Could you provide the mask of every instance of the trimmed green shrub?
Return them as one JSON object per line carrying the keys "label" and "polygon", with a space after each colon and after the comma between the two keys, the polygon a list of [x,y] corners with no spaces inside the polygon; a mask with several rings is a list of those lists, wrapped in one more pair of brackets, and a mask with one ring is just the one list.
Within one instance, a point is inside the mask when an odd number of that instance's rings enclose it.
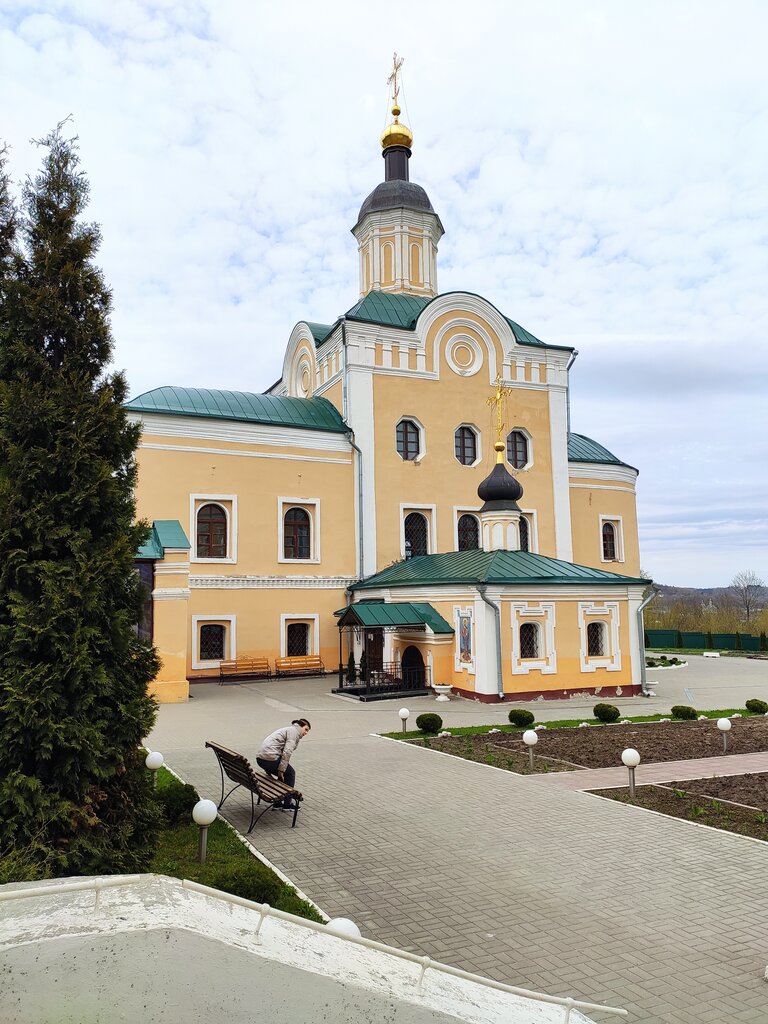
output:
{"label": "trimmed green shrub", "polygon": [[738,631],[735,635],[734,648],[732,648],[736,651],[741,651],[743,648],[741,635]]}
{"label": "trimmed green shrub", "polygon": [[367,682],[368,676],[368,662],[366,653],[364,650],[361,655],[359,666],[359,677],[362,682]]}
{"label": "trimmed green shrub", "polygon": [[746,701],[745,706],[747,710],[755,714],[763,715],[768,713],[768,703],[759,699],[750,699]]}
{"label": "trimmed green shrub", "polygon": [[673,719],[684,720],[695,720],[698,716],[697,710],[689,706],[678,705],[671,707],[671,714]]}
{"label": "trimmed green shrub", "polygon": [[164,819],[168,825],[183,824],[191,823],[192,810],[199,799],[198,793],[192,785],[182,783],[178,780],[174,780],[155,793],[161,807]]}
{"label": "trimmed green shrub", "polygon": [[516,708],[511,710],[508,715],[509,722],[514,726],[524,728],[532,725],[535,720],[534,714],[528,710]]}
{"label": "trimmed green shrub", "polygon": [[212,887],[258,903],[267,903],[271,906],[277,906],[285,888],[284,884],[263,865],[254,859],[252,864],[224,867],[216,873],[210,883]]}
{"label": "trimmed green shrub", "polygon": [[436,735],[442,729],[443,721],[441,717],[434,713],[425,713],[418,716],[416,720],[416,725],[419,730],[426,734]]}
{"label": "trimmed green shrub", "polygon": [[593,709],[593,716],[600,721],[604,723],[612,723],[618,721],[620,715],[620,711],[616,706],[605,703],[597,703]]}
{"label": "trimmed green shrub", "polygon": [[684,646],[682,634],[679,630],[676,633],[676,647],[681,648]]}
{"label": "trimmed green shrub", "polygon": [[347,677],[348,683],[352,684],[356,681],[357,677],[356,665],[353,651],[350,652],[348,660],[347,671]]}

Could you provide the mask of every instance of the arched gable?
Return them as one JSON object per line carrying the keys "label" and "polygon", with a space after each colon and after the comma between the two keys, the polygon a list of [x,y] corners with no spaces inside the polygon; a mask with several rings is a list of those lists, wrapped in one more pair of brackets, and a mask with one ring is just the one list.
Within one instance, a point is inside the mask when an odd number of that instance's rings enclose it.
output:
{"label": "arched gable", "polygon": [[471,293],[453,292],[438,297],[427,305],[416,321],[416,333],[424,345],[428,370],[440,376],[445,368],[461,376],[472,376],[482,372],[484,378],[492,384],[508,359],[508,355],[517,345],[511,327],[495,307],[485,299]]}
{"label": "arched gable", "polygon": [[315,392],[317,368],[315,341],[309,326],[304,322],[300,322],[294,327],[287,346],[283,364],[282,383],[289,397],[311,397]]}

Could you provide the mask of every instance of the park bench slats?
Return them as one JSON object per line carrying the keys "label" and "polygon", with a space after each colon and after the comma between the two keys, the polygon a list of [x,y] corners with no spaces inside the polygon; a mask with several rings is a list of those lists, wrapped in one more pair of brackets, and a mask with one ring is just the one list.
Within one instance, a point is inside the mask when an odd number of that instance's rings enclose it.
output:
{"label": "park bench slats", "polygon": [[272,678],[272,673],[269,660],[265,658],[239,657],[235,659],[221,661],[219,669],[219,685],[223,684],[226,678],[234,679],[243,678]]}
{"label": "park bench slats", "polygon": [[[300,804],[304,797],[300,792],[277,779],[260,772],[255,772],[244,755],[211,741],[207,741],[205,746],[212,749],[218,761],[221,773],[221,798],[218,805],[218,810],[232,793],[240,787],[244,787],[251,795],[251,820],[246,834],[250,834],[257,820],[268,810],[274,808],[276,804],[289,797],[293,803],[293,818],[291,827],[295,827]],[[235,784],[225,796],[225,776]],[[256,806],[264,800],[266,806],[256,815]],[[254,795],[258,798],[254,805]]]}
{"label": "park bench slats", "polygon": [[292,656],[290,657],[281,657],[275,659],[275,672],[276,676],[302,675],[306,674],[311,675],[325,674],[325,668],[324,664],[319,656]]}

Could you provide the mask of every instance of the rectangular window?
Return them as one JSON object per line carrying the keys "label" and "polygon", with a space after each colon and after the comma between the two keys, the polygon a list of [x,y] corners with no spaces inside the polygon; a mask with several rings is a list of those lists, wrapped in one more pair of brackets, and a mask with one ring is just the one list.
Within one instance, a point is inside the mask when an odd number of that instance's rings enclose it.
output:
{"label": "rectangular window", "polygon": [[232,615],[197,615],[192,617],[192,669],[216,669],[222,660],[236,658],[236,617]]}

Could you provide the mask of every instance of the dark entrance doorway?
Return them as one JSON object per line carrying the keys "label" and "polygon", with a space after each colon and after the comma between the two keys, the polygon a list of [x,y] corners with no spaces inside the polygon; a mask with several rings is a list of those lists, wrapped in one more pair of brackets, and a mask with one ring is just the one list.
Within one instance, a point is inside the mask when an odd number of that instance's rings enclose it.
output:
{"label": "dark entrance doorway", "polygon": [[383,667],[384,633],[382,629],[367,629],[366,643],[367,659],[369,670],[374,671],[381,671]]}
{"label": "dark entrance doorway", "polygon": [[404,651],[402,657],[401,668],[403,681],[406,686],[414,689],[424,687],[425,683],[425,671],[423,659],[419,650],[414,646],[409,646]]}

